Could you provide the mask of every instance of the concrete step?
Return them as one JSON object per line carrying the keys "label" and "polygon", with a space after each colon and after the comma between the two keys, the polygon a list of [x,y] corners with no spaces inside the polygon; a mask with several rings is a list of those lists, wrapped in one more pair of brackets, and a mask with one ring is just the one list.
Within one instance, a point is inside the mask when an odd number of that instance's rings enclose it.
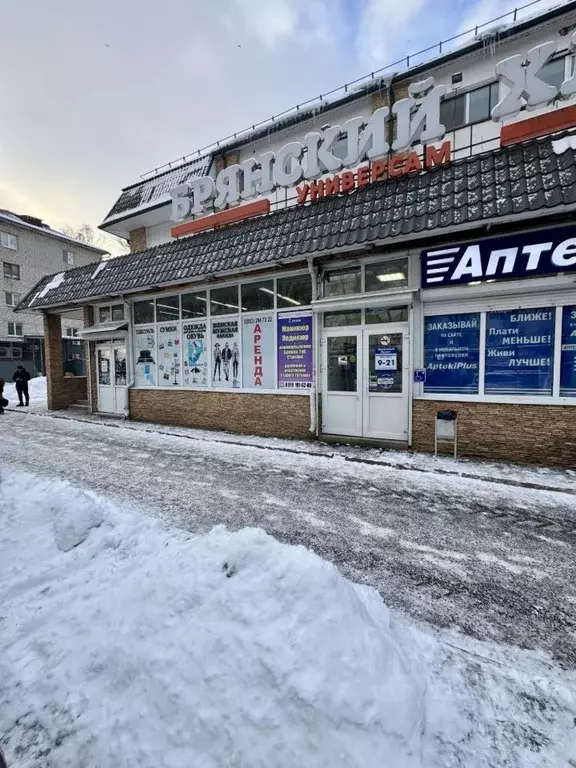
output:
{"label": "concrete step", "polygon": [[68,406],[68,410],[86,412],[88,412],[88,402],[86,401],[79,401],[76,403],[72,404]]}

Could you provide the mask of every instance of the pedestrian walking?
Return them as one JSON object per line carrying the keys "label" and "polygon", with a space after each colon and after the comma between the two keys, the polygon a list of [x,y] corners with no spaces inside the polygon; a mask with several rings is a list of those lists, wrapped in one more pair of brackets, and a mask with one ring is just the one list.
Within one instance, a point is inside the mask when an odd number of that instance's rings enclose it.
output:
{"label": "pedestrian walking", "polygon": [[32,377],[29,373],[22,365],[18,365],[16,371],[13,376],[13,380],[16,385],[16,391],[18,396],[19,402],[17,407],[29,406],[29,394],[28,383]]}
{"label": "pedestrian walking", "polygon": [[[4,407],[8,406],[8,401],[4,398],[3,394],[4,386],[4,380],[1,376],[0,379],[0,414],[4,414]],[[1,768],[1,764],[0,767]]]}

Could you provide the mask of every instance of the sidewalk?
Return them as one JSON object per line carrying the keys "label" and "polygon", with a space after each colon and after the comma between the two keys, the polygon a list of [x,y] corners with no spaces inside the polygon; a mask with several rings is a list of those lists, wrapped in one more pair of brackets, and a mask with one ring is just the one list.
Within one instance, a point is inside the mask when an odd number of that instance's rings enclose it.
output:
{"label": "sidewalk", "polygon": [[24,415],[76,421],[122,429],[177,436],[195,441],[250,446],[259,449],[331,458],[335,456],[343,457],[346,461],[383,466],[403,470],[447,475],[519,487],[560,492],[576,495],[576,470],[526,466],[504,463],[495,463],[462,458],[456,460],[448,456],[435,457],[429,454],[349,445],[253,436],[164,425],[155,423],[126,421],[120,417],[110,417],[79,411],[48,411],[44,404],[34,404],[25,409],[10,407],[6,409]]}

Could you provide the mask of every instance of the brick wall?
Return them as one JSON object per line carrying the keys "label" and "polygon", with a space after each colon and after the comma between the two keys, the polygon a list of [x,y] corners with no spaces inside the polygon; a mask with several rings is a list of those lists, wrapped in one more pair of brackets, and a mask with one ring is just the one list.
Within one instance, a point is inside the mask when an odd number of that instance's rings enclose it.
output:
{"label": "brick wall", "polygon": [[205,429],[224,430],[238,433],[280,437],[310,438],[309,425],[309,397],[305,395],[260,394],[189,391],[174,391],[131,389],[130,394],[130,415],[132,419]]}
{"label": "brick wall", "polygon": [[63,371],[62,338],[61,319],[59,315],[44,313],[45,360],[47,380],[47,391],[48,409],[53,410],[63,409],[76,402],[87,397],[87,377],[64,376]]}
{"label": "brick wall", "polygon": [[140,228],[133,230],[129,233],[129,240],[130,252],[133,253],[141,251],[146,250],[147,244],[146,227],[140,227]]}
{"label": "brick wall", "polygon": [[501,404],[489,403],[469,403],[423,400],[413,400],[413,448],[417,450],[434,451],[435,416],[438,410],[453,409],[458,412],[458,446],[460,454],[488,459],[576,467],[576,407],[564,406]]}

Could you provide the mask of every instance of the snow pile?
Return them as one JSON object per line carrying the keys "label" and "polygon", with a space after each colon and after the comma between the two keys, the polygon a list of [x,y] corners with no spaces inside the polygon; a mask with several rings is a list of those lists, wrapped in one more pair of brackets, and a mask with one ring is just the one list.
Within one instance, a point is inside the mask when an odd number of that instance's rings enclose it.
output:
{"label": "snow pile", "polygon": [[[30,380],[29,385],[30,404],[46,404],[47,400],[47,390],[46,377],[35,377]],[[6,382],[4,389],[4,396],[9,402],[9,407],[13,407],[17,405],[18,401],[18,397],[15,384]]]}
{"label": "snow pile", "polygon": [[576,151],[576,135],[570,135],[562,138],[558,139],[552,141],[552,146],[553,150],[556,155],[560,155],[567,151],[571,149]]}
{"label": "snow pile", "polygon": [[374,590],[348,583],[335,568],[302,547],[284,546],[259,529],[246,529],[234,534],[220,528],[197,538],[173,530],[61,483],[4,471],[0,488],[0,720],[10,766],[69,768],[137,765],[141,768],[306,767],[409,768],[432,764],[422,759],[426,682],[410,632],[399,628]]}

